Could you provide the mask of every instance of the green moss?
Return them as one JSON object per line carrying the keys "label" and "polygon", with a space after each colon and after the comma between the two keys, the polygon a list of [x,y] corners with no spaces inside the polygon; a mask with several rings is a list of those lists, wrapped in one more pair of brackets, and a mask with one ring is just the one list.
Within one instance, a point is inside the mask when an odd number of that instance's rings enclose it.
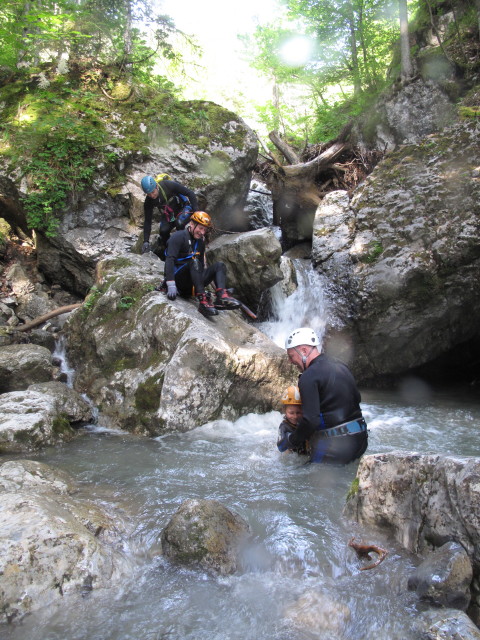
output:
{"label": "green moss", "polygon": [[347,502],[358,494],[359,490],[359,479],[357,476],[352,482],[350,486],[349,490],[347,494],[346,499]]}
{"label": "green moss", "polygon": [[159,398],[163,384],[164,376],[163,372],[149,378],[144,382],[138,385],[135,395],[135,408],[141,412],[153,412],[159,409]]}
{"label": "green moss", "polygon": [[52,423],[52,432],[58,436],[66,437],[65,436],[69,437],[73,436],[74,432],[67,418],[63,413],[55,418]]}
{"label": "green moss", "polygon": [[459,115],[462,120],[480,120],[480,106],[459,106]]}

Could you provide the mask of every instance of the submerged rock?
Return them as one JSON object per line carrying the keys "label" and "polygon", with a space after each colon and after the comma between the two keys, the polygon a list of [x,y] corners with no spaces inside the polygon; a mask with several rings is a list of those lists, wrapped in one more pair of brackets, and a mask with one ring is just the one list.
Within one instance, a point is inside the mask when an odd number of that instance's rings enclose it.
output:
{"label": "submerged rock", "polygon": [[161,538],[162,550],[165,556],[181,564],[192,565],[224,575],[234,573],[239,565],[239,546],[251,531],[247,522],[217,501],[205,499],[189,499],[182,504],[164,529]]}
{"label": "submerged rock", "polygon": [[346,637],[344,634],[348,623],[351,618],[351,612],[348,606],[319,591],[311,591],[304,594],[285,610],[284,617],[300,629],[304,629],[308,632],[319,633],[323,635],[317,637],[328,637],[329,640],[340,640]]}
{"label": "submerged rock", "polygon": [[0,467],[0,506],[2,514],[0,525],[0,543],[2,550],[0,557],[0,573],[3,577],[0,592],[0,622],[19,621],[24,615],[45,606],[62,603],[68,607],[65,598],[74,594],[81,595],[94,589],[111,587],[128,569],[124,558],[114,545],[121,542],[121,535],[109,516],[90,501],[70,496],[78,489],[72,479],[65,473],[38,462],[21,460],[2,463]]}
{"label": "submerged rock", "polygon": [[425,640],[480,640],[480,630],[464,612],[458,610],[441,608],[443,609],[434,609],[421,613],[415,620],[416,626],[420,637]]}
{"label": "submerged rock", "polygon": [[470,587],[473,575],[472,566],[468,556],[462,546],[454,542],[449,542],[430,553],[415,570],[408,580],[408,589],[416,591],[420,598],[438,606],[446,606],[466,611],[471,600]]}

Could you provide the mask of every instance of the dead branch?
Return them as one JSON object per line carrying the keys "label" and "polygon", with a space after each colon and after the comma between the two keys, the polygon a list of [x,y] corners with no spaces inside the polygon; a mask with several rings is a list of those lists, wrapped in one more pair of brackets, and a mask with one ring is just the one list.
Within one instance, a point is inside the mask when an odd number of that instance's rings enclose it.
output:
{"label": "dead branch", "polygon": [[300,163],[300,159],[294,150],[283,140],[280,137],[275,131],[269,132],[269,137],[272,142],[275,146],[283,155],[289,164],[296,164]]}
{"label": "dead branch", "polygon": [[331,167],[344,151],[348,149],[349,145],[347,143],[337,142],[313,159],[305,163],[300,163],[283,167],[286,177],[300,177],[313,179],[321,172]]}
{"label": "dead branch", "polygon": [[267,155],[269,160],[272,160],[276,166],[283,170],[283,168],[282,164],[275,154],[268,149],[258,134],[254,131],[256,137],[263,149]]}
{"label": "dead branch", "polygon": [[379,556],[377,560],[371,564],[360,568],[361,571],[368,570],[373,568],[379,565],[385,558],[388,554],[388,551],[376,545],[359,543],[355,542],[355,538],[353,536],[347,545],[352,548],[356,551],[358,558],[365,558],[368,560],[372,560],[370,553],[375,553]]}
{"label": "dead branch", "polygon": [[38,317],[28,323],[15,328],[18,331],[27,331],[43,323],[52,318],[62,314],[70,312],[78,307],[82,306],[82,303],[73,304],[60,307],[48,313]]}

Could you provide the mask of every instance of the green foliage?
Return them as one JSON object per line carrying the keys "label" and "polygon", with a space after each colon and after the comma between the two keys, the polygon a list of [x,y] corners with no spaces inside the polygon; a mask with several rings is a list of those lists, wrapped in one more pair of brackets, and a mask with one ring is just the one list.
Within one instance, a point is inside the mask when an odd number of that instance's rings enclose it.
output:
{"label": "green foliage", "polygon": [[383,246],[381,242],[376,240],[370,242],[368,246],[368,252],[360,258],[361,262],[369,264],[374,263],[377,259],[383,252],[384,250]]}
{"label": "green foliage", "polygon": [[7,153],[14,165],[20,165],[29,180],[29,192],[23,202],[29,226],[50,236],[54,236],[59,223],[61,213],[69,200],[75,201],[78,193],[92,183],[99,160],[111,162],[111,158],[101,153],[107,139],[106,132],[94,110],[80,91],[56,92],[49,90],[41,90],[23,97],[17,118],[4,126],[4,134],[11,144]]}

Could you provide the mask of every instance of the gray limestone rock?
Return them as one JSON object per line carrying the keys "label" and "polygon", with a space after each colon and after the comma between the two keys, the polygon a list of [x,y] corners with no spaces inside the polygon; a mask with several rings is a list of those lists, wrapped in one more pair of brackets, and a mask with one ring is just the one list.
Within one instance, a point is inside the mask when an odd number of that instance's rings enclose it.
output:
{"label": "gray limestone rock", "polygon": [[0,622],[18,621],[25,615],[46,606],[60,605],[65,606],[74,605],[66,598],[79,597],[94,589],[110,588],[128,570],[125,559],[115,545],[121,546],[121,533],[108,515],[91,502],[77,496],[73,500],[71,495],[78,490],[73,480],[66,474],[38,462],[20,460],[3,463],[0,467],[0,507],[2,514],[0,525],[0,543],[2,550],[0,558],[0,572],[2,576],[2,587],[0,591]]}
{"label": "gray limestone rock", "polygon": [[250,533],[250,528],[247,522],[216,500],[200,499],[191,499],[182,503],[163,531],[161,538],[162,550],[165,556],[180,564],[195,565],[207,570],[224,575],[235,573],[239,566],[239,546]]}

